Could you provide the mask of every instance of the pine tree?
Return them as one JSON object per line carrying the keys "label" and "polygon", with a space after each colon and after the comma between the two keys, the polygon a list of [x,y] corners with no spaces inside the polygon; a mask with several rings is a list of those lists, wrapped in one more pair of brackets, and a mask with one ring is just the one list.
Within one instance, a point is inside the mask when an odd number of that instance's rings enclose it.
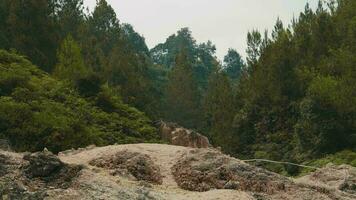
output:
{"label": "pine tree", "polygon": [[98,0],[95,7],[93,12],[88,16],[84,24],[81,28],[82,36],[80,39],[81,47],[82,47],[86,65],[91,69],[97,73],[101,75],[106,71],[105,67],[109,65],[110,59],[109,57],[112,51],[119,41],[121,37],[120,23],[113,8],[108,4],[106,0]]}
{"label": "pine tree", "polygon": [[62,79],[66,80],[73,81],[73,82],[83,77],[88,74],[88,71],[84,64],[84,61],[81,54],[81,50],[79,46],[74,40],[71,35],[68,35],[64,40],[61,45],[57,53],[57,56],[58,62],[55,68],[54,75],[59,78]]}
{"label": "pine tree", "polygon": [[105,56],[108,56],[116,44],[120,37],[120,25],[115,12],[113,8],[108,4],[106,0],[98,0],[94,11],[88,20],[90,32],[95,38],[97,42],[98,46],[103,52]]}
{"label": "pine tree", "polygon": [[54,0],[30,0],[26,1],[18,0],[2,0],[1,4],[6,6],[8,16],[0,16],[1,18],[5,19],[8,44],[8,48],[13,48],[30,58],[32,61],[43,69],[48,72],[52,71],[56,61],[56,57],[55,53],[58,45],[58,35],[55,11],[56,13],[56,5]]}
{"label": "pine tree", "polygon": [[179,123],[187,127],[193,128],[197,128],[199,120],[198,113],[199,103],[197,86],[196,81],[194,78],[193,70],[191,61],[188,58],[187,51],[183,48],[180,53],[177,55],[175,65],[173,69],[169,75],[169,81],[167,86],[166,95],[166,105],[167,103],[166,115],[169,120]]}
{"label": "pine tree", "polygon": [[247,38],[247,46],[248,46],[246,51],[247,55],[247,62],[250,67],[251,67],[256,64],[260,55],[261,54],[260,49],[262,42],[262,38],[261,34],[257,30],[253,30],[253,31],[248,33]]}
{"label": "pine tree", "polygon": [[59,0],[59,11],[57,12],[60,29],[60,33],[62,38],[66,37],[70,33],[74,38],[78,40],[80,38],[79,36],[81,27],[84,25],[85,19],[84,11],[83,0]]}
{"label": "pine tree", "polygon": [[223,68],[226,73],[232,80],[236,80],[239,79],[245,66],[244,61],[243,61],[241,56],[237,51],[233,49],[229,49],[227,54],[224,58],[224,64]]}
{"label": "pine tree", "polygon": [[216,146],[221,146],[226,152],[231,152],[232,146],[232,140],[233,136],[232,127],[235,111],[233,90],[232,89],[230,80],[227,74],[218,70],[212,74],[209,80],[209,85],[207,93],[204,100],[204,111],[206,123],[208,130],[209,134],[213,141]]}
{"label": "pine tree", "polygon": [[135,106],[141,109],[143,109],[151,102],[149,93],[150,81],[148,78],[147,71],[148,70],[144,59],[138,54],[134,50],[132,46],[128,42],[125,38],[121,38],[121,39],[114,48],[110,54],[108,66],[105,67],[104,77],[108,82],[110,86],[116,87],[120,87],[120,94],[123,98],[124,102]]}

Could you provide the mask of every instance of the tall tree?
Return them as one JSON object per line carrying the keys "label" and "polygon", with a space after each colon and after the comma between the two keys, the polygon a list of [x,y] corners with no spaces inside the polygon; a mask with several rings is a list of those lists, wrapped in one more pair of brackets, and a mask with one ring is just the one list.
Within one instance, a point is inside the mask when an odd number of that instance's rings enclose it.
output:
{"label": "tall tree", "polygon": [[70,34],[77,40],[79,39],[80,30],[84,23],[85,17],[84,11],[83,0],[59,0],[59,9],[57,13],[58,18],[60,27],[61,38],[63,38]]}
{"label": "tall tree", "polygon": [[237,140],[243,142],[244,149],[250,149],[246,152],[239,148],[238,153],[243,152],[251,157],[262,155],[266,158],[277,160],[291,160],[295,159],[300,161],[354,147],[356,143],[354,119],[355,119],[354,92],[355,73],[354,54],[355,11],[356,5],[355,1],[345,0],[338,0],[338,6],[329,5],[329,10],[321,2],[315,12],[307,6],[298,19],[294,20],[292,26],[284,27],[281,21],[277,20],[271,39],[262,39],[258,32],[254,31],[248,34],[248,52],[249,75],[243,77],[243,81],[238,87],[238,111],[235,116],[234,125],[236,129]]}
{"label": "tall tree", "polygon": [[205,92],[208,86],[208,83],[210,75],[214,70],[217,59],[215,55],[216,49],[215,45],[213,45],[211,41],[206,42],[208,43],[203,43],[198,45],[197,49],[194,51],[196,52],[194,57],[196,57],[194,65],[195,77],[196,78],[198,82],[199,88],[201,91]]}
{"label": "tall tree", "polygon": [[146,44],[145,39],[145,38],[135,31],[133,26],[129,24],[123,24],[122,27],[122,32],[132,46],[135,51],[139,53],[146,54],[144,55],[149,56],[149,50]]}
{"label": "tall tree", "polygon": [[70,35],[65,38],[60,47],[57,53],[58,61],[54,71],[54,75],[61,79],[72,81],[74,82],[87,75],[88,71],[89,70],[85,67],[83,58],[81,54],[81,50],[79,46],[74,40],[71,35]]}
{"label": "tall tree", "polygon": [[204,110],[205,118],[209,134],[213,141],[216,146],[220,146],[226,151],[230,152],[232,147],[233,131],[232,127],[235,111],[234,101],[234,97],[232,88],[230,80],[226,73],[216,70],[216,72],[211,75],[209,82],[209,86],[204,101]]}
{"label": "tall tree", "polygon": [[86,64],[91,67],[94,71],[99,72],[103,72],[107,69],[103,69],[108,65],[110,53],[117,44],[120,38],[120,25],[115,12],[113,8],[108,4],[106,0],[98,0],[94,9],[94,10],[88,18],[84,28],[83,33],[84,37],[81,42]]}
{"label": "tall tree", "polygon": [[189,29],[190,28],[181,28],[177,33],[172,35],[168,37],[165,43],[159,44],[152,49],[150,53],[151,53],[153,60],[156,64],[162,65],[168,68],[171,68],[175,66],[175,60],[177,55],[183,47],[187,53],[187,55],[193,63],[197,47],[196,40],[193,38],[192,33]]}
{"label": "tall tree", "polygon": [[261,54],[260,49],[262,42],[262,38],[260,32],[256,31],[258,30],[253,30],[253,31],[248,33],[247,38],[247,51],[246,49],[247,55],[247,62],[249,66],[251,66],[257,63],[257,61]]}
{"label": "tall tree", "polygon": [[192,128],[197,128],[199,120],[199,112],[198,114],[199,104],[198,93],[196,81],[194,78],[194,73],[191,62],[188,57],[186,49],[182,49],[180,53],[177,55],[175,65],[173,69],[169,75],[169,81],[167,86],[166,95],[166,102],[167,106],[166,113],[167,118],[172,121],[177,122],[185,126]]}
{"label": "tall tree", "polygon": [[120,25],[115,12],[113,8],[108,4],[106,0],[98,0],[94,11],[88,20],[90,30],[97,40],[99,47],[104,51],[104,55],[108,55],[113,48],[120,37]]}
{"label": "tall tree", "polygon": [[175,65],[175,58],[182,48],[186,49],[188,57],[191,62],[193,66],[194,72],[194,76],[197,82],[200,93],[205,93],[208,83],[209,76],[213,72],[214,66],[217,61],[215,54],[216,50],[215,44],[214,46],[211,41],[204,43],[198,44],[194,38],[193,39],[192,32],[187,28],[183,28],[176,33],[177,34],[172,35],[167,39],[165,43],[159,44],[150,51],[151,56],[155,64],[160,65],[168,69],[172,69]]}
{"label": "tall tree", "polygon": [[144,57],[137,53],[133,47],[125,38],[121,38],[120,42],[117,43],[109,57],[109,61],[108,65],[105,70],[105,77],[108,82],[111,86],[120,88],[120,92],[124,102],[128,103],[142,109],[145,109],[151,101],[150,99],[149,90],[151,84],[148,75],[148,70],[146,61]]}
{"label": "tall tree", "polygon": [[237,51],[233,49],[229,49],[227,54],[224,58],[224,62],[223,69],[232,80],[236,80],[239,79],[245,66],[244,61],[243,61],[241,56]]}
{"label": "tall tree", "polygon": [[5,0],[0,4],[6,5],[6,9],[8,14],[6,17],[6,28],[8,40],[8,48],[13,48],[29,57],[33,62],[48,72],[52,71],[56,61],[56,56],[55,54],[59,40],[56,21],[56,4],[54,0],[30,0],[26,1],[18,0]]}

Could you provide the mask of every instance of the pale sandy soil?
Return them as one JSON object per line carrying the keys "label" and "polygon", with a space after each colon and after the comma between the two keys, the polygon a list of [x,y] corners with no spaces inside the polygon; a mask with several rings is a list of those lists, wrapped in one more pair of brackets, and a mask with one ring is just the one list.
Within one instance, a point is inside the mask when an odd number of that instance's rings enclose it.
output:
{"label": "pale sandy soil", "polygon": [[[356,200],[356,192],[354,188],[356,184],[356,168],[343,165],[326,167],[299,179],[287,179],[276,174],[274,178],[278,181],[282,181],[288,183],[285,189],[269,194],[259,194],[245,191],[232,190],[213,190],[206,192],[194,192],[181,189],[175,181],[171,171],[172,166],[176,164],[188,155],[209,155],[203,153],[216,152],[216,150],[201,150],[202,154],[195,154],[197,151],[191,148],[177,146],[157,144],[132,144],[130,145],[116,145],[104,147],[91,147],[59,153],[58,157],[62,162],[72,165],[82,165],[83,169],[79,171],[71,181],[68,188],[56,187],[45,187],[47,197],[43,199],[50,200],[163,200],[251,200],[255,199],[272,200],[330,200],[339,199]],[[123,174],[114,176],[111,170],[90,165],[89,163],[94,160],[113,157],[122,152],[140,153],[149,156],[153,163],[158,166],[162,178],[162,185],[156,185],[141,181],[136,181],[134,177]],[[22,158],[25,154],[6,152],[0,151],[2,155],[9,157],[15,165],[22,166],[27,162]],[[263,174],[258,168],[241,168],[246,175],[252,174],[252,179],[261,180],[267,177],[267,173]],[[5,177],[19,176],[19,187],[24,188],[21,181],[29,181],[29,179],[23,179],[20,166],[13,173]],[[31,180],[26,187],[40,187],[44,183]],[[242,164],[238,159],[226,156],[226,159],[235,160]],[[269,187],[268,185],[264,185],[262,180],[259,187]],[[205,159],[191,158],[201,162]],[[219,157],[219,154],[211,154]],[[6,182],[7,178],[2,180]]]}
{"label": "pale sandy soil", "polygon": [[[83,199],[116,200],[127,200],[131,199],[144,200],[247,200],[260,199],[255,197],[254,193],[234,190],[213,190],[206,192],[193,192],[184,190],[178,187],[171,172],[172,166],[185,154],[193,150],[192,148],[168,145],[156,144],[132,144],[128,145],[116,145],[104,147],[90,147],[83,149],[67,151],[59,154],[59,158],[64,162],[70,164],[78,164],[86,166],[77,179],[74,186],[67,190],[58,192],[52,191],[51,199],[66,200]],[[92,160],[99,158],[112,156],[123,151],[136,152],[148,155],[159,168],[163,177],[163,181],[162,185],[153,185],[138,181],[131,180],[127,178],[116,176],[112,176],[108,170],[101,168],[94,167],[89,164]],[[303,200],[316,199],[320,200],[341,199],[356,199],[353,194],[347,194],[336,188],[340,181],[344,176],[344,169],[329,172],[308,176],[295,180],[291,180],[296,184],[285,191],[266,196],[262,199],[294,200],[296,199]],[[332,174],[336,176],[329,176],[326,174]],[[326,192],[322,191],[326,188]]]}
{"label": "pale sandy soil", "polygon": [[[111,188],[115,190],[134,188],[138,186],[138,182],[127,180],[109,175],[105,170],[89,166],[90,161],[96,158],[101,157],[109,156],[121,151],[126,150],[133,152],[137,152],[149,155],[156,164],[159,165],[163,179],[163,185],[154,185],[151,192],[155,196],[163,199],[176,200],[187,200],[191,199],[198,200],[234,200],[238,199],[243,200],[249,200],[254,199],[251,195],[245,192],[232,190],[214,190],[206,192],[192,192],[180,189],[177,185],[171,173],[171,168],[182,154],[193,149],[184,147],[158,144],[133,144],[131,145],[120,145],[89,149],[90,150],[79,150],[71,152],[59,154],[59,158],[64,162],[70,164],[81,164],[89,167],[91,170],[86,170],[80,178],[82,182],[98,182],[92,185],[106,185],[106,188]],[[106,199],[105,197],[101,197],[100,199]],[[111,199],[110,198],[108,194],[107,199]]]}

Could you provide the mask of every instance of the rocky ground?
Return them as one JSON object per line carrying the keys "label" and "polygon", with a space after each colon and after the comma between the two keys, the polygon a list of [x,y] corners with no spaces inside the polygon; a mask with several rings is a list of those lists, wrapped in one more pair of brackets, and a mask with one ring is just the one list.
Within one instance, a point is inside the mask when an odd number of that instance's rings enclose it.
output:
{"label": "rocky ground", "polygon": [[97,148],[91,147],[63,152],[56,156],[47,151],[31,154],[18,154],[0,150],[0,199],[58,199],[62,200],[87,199],[111,199],[158,200],[162,199],[175,200],[195,199],[200,200],[212,200],[219,199],[223,200],[236,199],[246,200],[259,199],[299,199],[303,200],[312,199],[322,200],[331,199],[356,199],[356,175],[355,168],[348,166],[336,166],[330,165],[311,174],[294,180],[247,164],[239,160],[225,155],[214,149],[195,149],[177,146],[153,144],[137,144],[133,145],[120,145]]}

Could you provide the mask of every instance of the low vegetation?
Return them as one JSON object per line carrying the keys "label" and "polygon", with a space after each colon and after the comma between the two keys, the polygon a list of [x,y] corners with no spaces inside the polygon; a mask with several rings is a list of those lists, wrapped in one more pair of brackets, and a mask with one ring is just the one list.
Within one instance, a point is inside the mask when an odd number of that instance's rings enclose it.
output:
{"label": "low vegetation", "polygon": [[[322,168],[320,167],[324,167],[327,165],[331,163],[336,165],[340,165],[345,164],[355,167],[356,167],[356,154],[354,151],[347,150],[333,154],[324,156],[323,158],[318,159],[307,162],[305,164],[312,166]],[[304,169],[301,174],[306,174],[310,172],[310,170],[306,169]]]}
{"label": "low vegetation", "polygon": [[[15,150],[22,151],[36,151],[41,150],[46,147],[55,152],[73,148],[84,147],[91,144],[102,145],[107,145],[117,143],[130,143],[154,141],[157,140],[156,129],[151,126],[151,121],[141,112],[123,103],[117,95],[113,94],[112,90],[105,86],[98,86],[98,91],[87,91],[84,86],[79,85],[81,91],[85,90],[85,93],[91,93],[90,97],[83,98],[72,85],[68,82],[56,79],[39,69],[26,59],[16,54],[0,50],[0,138],[4,138],[8,139]],[[89,90],[93,87],[88,87]]]}

